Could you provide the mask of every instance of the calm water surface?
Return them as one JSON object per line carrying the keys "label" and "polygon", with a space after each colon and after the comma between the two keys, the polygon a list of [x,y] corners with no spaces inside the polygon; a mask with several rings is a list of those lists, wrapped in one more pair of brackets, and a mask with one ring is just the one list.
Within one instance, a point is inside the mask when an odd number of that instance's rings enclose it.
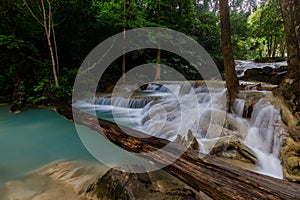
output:
{"label": "calm water surface", "polygon": [[35,109],[31,108],[25,110],[19,114],[9,113],[9,106],[0,106],[0,182],[7,181],[19,177],[48,163],[59,160],[93,160],[93,158],[84,147],[79,138],[74,125],[72,122],[57,114],[55,111],[47,109]]}

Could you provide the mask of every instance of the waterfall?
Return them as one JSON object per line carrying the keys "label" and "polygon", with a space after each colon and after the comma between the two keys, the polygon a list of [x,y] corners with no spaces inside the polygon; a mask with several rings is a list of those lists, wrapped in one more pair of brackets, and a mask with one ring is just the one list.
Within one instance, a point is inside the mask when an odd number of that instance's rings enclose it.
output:
{"label": "waterfall", "polygon": [[245,101],[246,100],[237,98],[234,103],[234,109],[238,117],[243,117],[243,113],[244,109]]}
{"label": "waterfall", "polygon": [[[251,119],[247,119],[243,118],[243,113],[246,95],[235,101],[234,114],[225,113],[226,107],[223,101],[226,96],[226,89],[216,88],[210,88],[206,86],[200,86],[195,88],[189,84],[171,83],[165,84],[149,84],[144,92],[156,96],[161,97],[156,99],[147,98],[125,98],[121,97],[107,98],[97,98],[93,101],[85,102],[79,102],[73,105],[87,111],[89,106],[96,110],[97,116],[103,118],[123,124],[144,132],[150,135],[174,141],[178,136],[186,137],[190,130],[202,148],[201,153],[207,153],[209,148],[205,148],[205,144],[212,144],[219,138],[224,136],[214,134],[219,129],[227,128],[227,132],[236,135],[240,138],[242,142],[255,152],[258,158],[257,169],[258,172],[267,174],[275,177],[282,178],[281,166],[278,158],[281,145],[281,130],[276,126],[281,122],[280,113],[267,99],[262,99],[254,105],[253,111]],[[230,125],[226,124],[230,121]]]}
{"label": "waterfall", "polygon": [[287,62],[286,61],[271,63],[256,63],[252,60],[236,60],[235,63],[235,67],[238,77],[243,77],[246,70],[249,69],[258,68],[271,67],[273,69],[277,69],[281,67],[282,66],[287,66]]}
{"label": "waterfall", "polygon": [[97,105],[111,105],[116,107],[133,108],[142,108],[151,101],[153,101],[149,98],[130,98],[116,97],[110,98],[103,97],[99,98],[96,98],[94,102]]}
{"label": "waterfall", "polygon": [[283,177],[279,158],[279,153],[281,145],[281,129],[276,126],[281,122],[281,118],[279,110],[275,109],[273,105],[269,102],[264,101],[262,98],[254,107],[251,119],[250,127],[248,128],[247,135],[245,142],[248,145],[254,150],[257,155],[258,159],[258,170],[263,173],[276,177],[281,178]]}

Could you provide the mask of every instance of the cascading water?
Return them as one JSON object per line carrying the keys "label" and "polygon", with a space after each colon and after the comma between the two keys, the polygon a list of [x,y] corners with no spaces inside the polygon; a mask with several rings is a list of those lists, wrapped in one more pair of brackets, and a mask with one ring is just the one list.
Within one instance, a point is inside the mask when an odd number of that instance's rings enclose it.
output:
{"label": "cascading water", "polygon": [[245,139],[245,143],[251,147],[257,155],[258,159],[258,170],[263,173],[271,175],[275,177],[281,178],[283,177],[281,167],[280,161],[278,158],[281,145],[281,134],[280,129],[277,125],[281,122],[281,119],[279,110],[275,109],[273,105],[269,102],[264,101],[262,98],[258,103],[255,104],[252,115],[246,138]]}
{"label": "cascading water", "polygon": [[287,62],[285,61],[273,63],[256,63],[252,60],[236,60],[235,63],[235,67],[238,77],[240,77],[244,76],[244,72],[248,69],[259,68],[269,67],[273,69],[277,69],[281,67],[282,66],[287,66]]}
{"label": "cascading water", "polygon": [[148,98],[144,101],[139,98],[125,99],[120,97],[117,101],[106,99],[96,99],[96,101],[83,101],[75,103],[74,106],[88,112],[94,108],[98,117],[104,118],[121,124],[126,125],[154,136],[167,139],[173,141],[180,135],[185,138],[190,130],[198,142],[202,153],[208,153],[209,148],[206,148],[205,144],[220,138],[220,134],[214,135],[214,130],[223,129],[225,123],[224,119],[231,122],[230,126],[234,126],[233,134],[238,136],[241,140],[244,143],[255,152],[258,160],[257,167],[258,172],[279,178],[282,178],[281,166],[278,158],[279,150],[281,145],[280,130],[275,125],[281,121],[279,111],[269,102],[263,99],[256,103],[254,107],[251,119],[245,119],[242,117],[245,103],[245,99],[237,99],[235,106],[236,114],[229,114],[224,112],[225,106],[222,102],[222,98],[226,97],[226,90],[215,87],[211,89],[204,85],[194,89],[189,85],[183,85],[178,83],[161,85],[155,84],[150,84],[144,92],[151,96],[161,97],[154,99]]}

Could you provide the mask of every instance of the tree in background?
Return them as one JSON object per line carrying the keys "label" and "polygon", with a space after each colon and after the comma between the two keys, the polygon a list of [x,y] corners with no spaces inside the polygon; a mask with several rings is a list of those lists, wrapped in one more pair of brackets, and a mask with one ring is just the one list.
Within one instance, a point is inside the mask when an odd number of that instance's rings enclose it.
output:
{"label": "tree in background", "polygon": [[123,0],[123,48],[122,65],[122,70],[123,82],[126,82],[126,75],[125,77],[126,71],[126,60],[125,49],[126,43],[125,45],[126,37],[126,24],[127,26],[126,20],[127,22],[126,17],[127,7],[126,3],[127,4],[126,0]]}
{"label": "tree in background", "polygon": [[231,45],[230,26],[230,18],[229,11],[228,0],[220,0],[220,8],[221,30],[222,50],[222,54],[224,59],[224,63],[225,75],[227,91],[228,91],[229,101],[230,111],[232,107],[235,99],[239,90],[239,84],[237,76],[235,69],[235,65],[233,57],[232,49]]}
{"label": "tree in background", "polygon": [[59,67],[58,58],[56,40],[55,35],[53,18],[54,10],[52,7],[54,3],[53,2],[55,1],[46,0],[35,1],[35,3],[29,4],[27,0],[23,0],[23,2],[26,7],[29,11],[32,16],[44,29],[49,49],[51,58],[53,75],[55,82],[55,86],[58,87],[59,85],[57,73],[58,65]]}
{"label": "tree in background", "polygon": [[[161,51],[160,41],[156,41],[158,42],[157,53],[157,65],[156,70],[155,77],[154,79],[156,80],[160,80],[161,78]],[[160,27],[161,21],[160,23],[161,13],[161,0],[158,0],[157,13],[157,22]]]}

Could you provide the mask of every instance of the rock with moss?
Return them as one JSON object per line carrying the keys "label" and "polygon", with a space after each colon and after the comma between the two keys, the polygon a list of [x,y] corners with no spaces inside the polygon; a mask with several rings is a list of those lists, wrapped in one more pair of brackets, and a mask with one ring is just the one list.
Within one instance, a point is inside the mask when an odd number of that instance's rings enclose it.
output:
{"label": "rock with moss", "polygon": [[284,143],[284,147],[281,149],[280,154],[280,158],[282,162],[283,169],[283,173],[284,177],[290,181],[296,182],[300,182],[300,142],[296,142],[291,138],[287,138]]}

